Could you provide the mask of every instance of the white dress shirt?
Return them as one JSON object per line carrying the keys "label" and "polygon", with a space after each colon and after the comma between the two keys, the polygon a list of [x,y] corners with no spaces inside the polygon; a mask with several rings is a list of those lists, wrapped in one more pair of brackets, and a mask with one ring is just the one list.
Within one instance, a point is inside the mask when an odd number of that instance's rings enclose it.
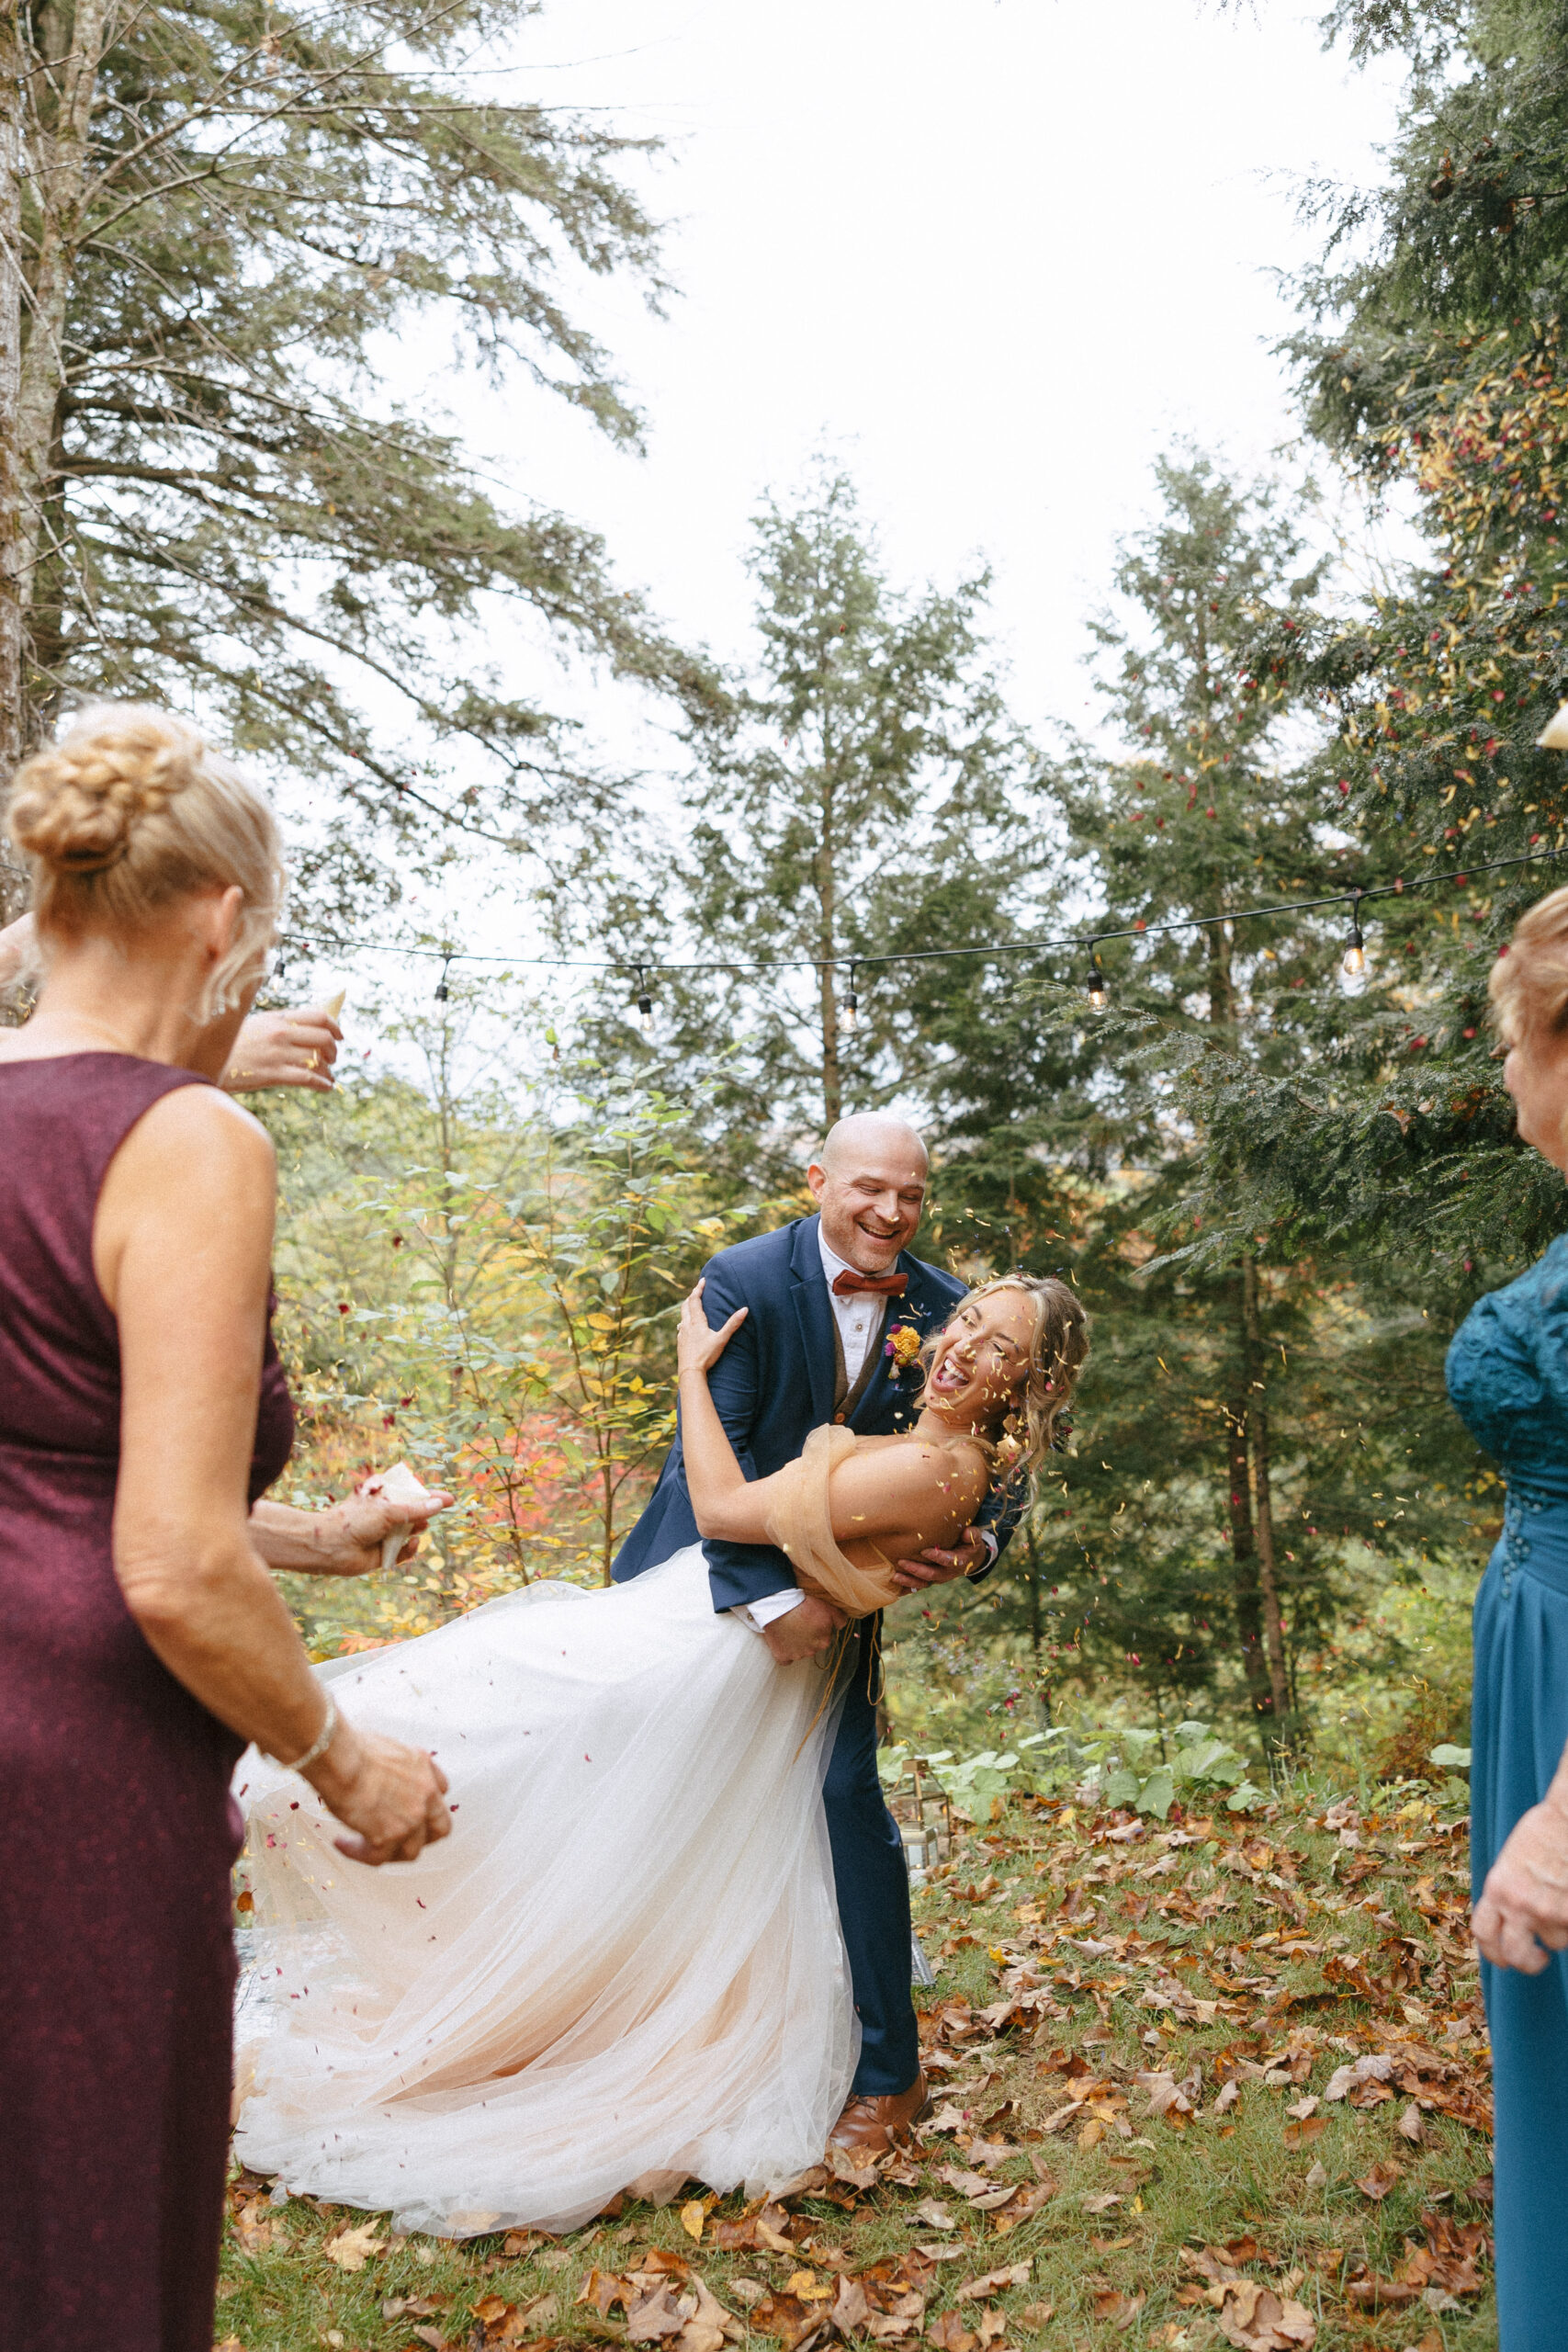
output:
{"label": "white dress shirt", "polygon": [[830,1303],[839,1331],[848,1385],[852,1390],[874,1340],[880,1333],[887,1304],[886,1295],[874,1292],[852,1292],[841,1295],[835,1293],[832,1286],[839,1273],[857,1272],[830,1248],[818,1227],[818,1246]]}

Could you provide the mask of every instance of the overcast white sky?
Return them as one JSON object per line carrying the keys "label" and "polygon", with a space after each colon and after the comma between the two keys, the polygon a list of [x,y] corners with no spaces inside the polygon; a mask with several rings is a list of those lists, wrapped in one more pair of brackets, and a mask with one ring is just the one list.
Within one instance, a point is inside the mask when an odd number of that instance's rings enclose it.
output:
{"label": "overcast white sky", "polygon": [[1292,318],[1270,275],[1311,256],[1317,239],[1293,219],[1297,185],[1309,175],[1364,184],[1394,127],[1396,74],[1353,74],[1322,50],[1313,18],[1289,0],[1222,14],[1187,0],[551,0],[520,48],[532,94],[599,107],[670,144],[645,181],[652,206],[671,222],[667,256],[680,293],[662,322],[628,300],[601,299],[596,313],[649,421],[646,459],[614,454],[579,420],[526,401],[527,447],[493,436],[523,487],[601,527],[622,563],[679,627],[729,655],[744,649],[746,522],[766,487],[789,488],[823,439],[853,469],[897,574],[946,581],[982,552],[997,571],[995,607],[1026,718],[1082,707],[1081,616],[1104,591],[1114,537],[1149,509],[1149,462],[1181,432],[1257,467],[1297,432],[1284,379],[1269,348]]}
{"label": "overcast white sky", "polygon": [[[767,488],[788,492],[824,443],[855,472],[896,577],[947,584],[980,555],[996,569],[994,617],[1025,722],[1087,717],[1083,616],[1105,594],[1114,538],[1151,509],[1150,461],[1183,433],[1248,468],[1264,467],[1298,432],[1283,373],[1269,350],[1293,315],[1270,275],[1311,257],[1317,236],[1294,220],[1298,185],[1311,175],[1366,183],[1395,126],[1396,72],[1351,73],[1292,0],[1224,12],[1187,0],[550,0],[520,39],[511,86],[556,104],[588,106],[668,145],[635,179],[669,228],[667,266],[680,291],[661,322],[626,290],[592,286],[587,308],[648,420],[648,456],[618,454],[566,406],[521,386],[503,396],[447,383],[443,391],[480,452],[521,492],[601,529],[618,564],[678,630],[734,659],[747,645],[747,521]],[[579,677],[563,695],[611,744],[660,757],[620,696]]]}

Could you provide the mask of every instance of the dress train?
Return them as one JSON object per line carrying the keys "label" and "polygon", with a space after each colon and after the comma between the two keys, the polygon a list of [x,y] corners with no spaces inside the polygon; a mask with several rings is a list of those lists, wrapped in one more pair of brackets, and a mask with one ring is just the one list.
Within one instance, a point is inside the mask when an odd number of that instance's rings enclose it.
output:
{"label": "dress train", "polygon": [[754,1633],[714,1610],[700,1544],[626,1584],[596,1593],[547,1582],[486,1605],[429,1635],[319,1669],[355,1723],[432,1748],[450,1776],[454,1834],[412,1864],[366,1870],[335,1852],[332,1820],[303,1781],[249,1752],[237,1771],[256,1909],[256,1959],[243,2011],[237,2154],[296,2189],[396,2216],[397,2226],[454,2236],[527,2224],[561,2232],[591,2219],[622,2188],[668,2197],[688,2177],[755,2194],[818,2161],[852,2077],[858,2041],[819,1792],[835,1719],[823,1673],[807,1663],[781,1668]]}

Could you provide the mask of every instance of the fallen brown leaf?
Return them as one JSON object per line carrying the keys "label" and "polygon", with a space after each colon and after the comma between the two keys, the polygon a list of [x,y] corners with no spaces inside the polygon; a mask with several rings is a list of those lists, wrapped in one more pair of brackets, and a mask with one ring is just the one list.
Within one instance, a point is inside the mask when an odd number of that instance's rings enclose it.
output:
{"label": "fallen brown leaf", "polygon": [[1130,2295],[1114,2289],[1095,2293],[1093,2309],[1097,2318],[1109,2324],[1120,2332],[1130,2328],[1140,2313],[1146,2299],[1143,2290]]}
{"label": "fallen brown leaf", "polygon": [[1366,2175],[1357,2178],[1356,2185],[1367,2198],[1374,2201],[1380,2201],[1387,2196],[1398,2183],[1402,2177],[1400,2167],[1390,2162],[1375,2163]]}
{"label": "fallen brown leaf", "polygon": [[753,2308],[750,2322],[753,2328],[780,2338],[789,2352],[826,2327],[827,2314],[820,2304],[808,2304],[786,2293],[766,2294]]}
{"label": "fallen brown leaf", "polygon": [[879,2178],[876,2162],[848,2151],[838,2144],[830,2143],[826,2154],[825,2164],[835,2179],[843,2184],[863,2191],[875,2187]]}
{"label": "fallen brown leaf", "polygon": [[367,2223],[344,2230],[327,2241],[321,2250],[326,2259],[347,2273],[356,2273],[364,2269],[368,2259],[384,2249],[388,2240],[377,2234],[374,2224]]}
{"label": "fallen brown leaf", "polygon": [[685,2315],[682,2313],[669,2288],[664,2286],[643,2297],[627,2310],[627,2340],[632,2343],[648,2343],[680,2335],[685,2324]]}
{"label": "fallen brown leaf", "polygon": [[590,2273],[575,2300],[578,2304],[588,2304],[605,2316],[618,2301],[624,2307],[637,2299],[636,2290],[623,2278],[614,2273],[603,2273],[595,2267]]}
{"label": "fallen brown leaf", "polygon": [[956,2312],[949,2310],[927,2324],[926,2334],[928,2342],[938,2347],[938,2352],[976,2352],[978,2336],[967,2329]]}
{"label": "fallen brown leaf", "polygon": [[833,2324],[842,2335],[864,2329],[870,2318],[870,2307],[864,2288],[857,2281],[840,2274],[829,2315]]}
{"label": "fallen brown leaf", "polygon": [[1420,2300],[1422,2291],[1418,2285],[1406,2281],[1387,2280],[1370,2275],[1350,2282],[1346,2289],[1347,2301],[1357,2310],[1365,2312],[1400,2309]]}
{"label": "fallen brown leaf", "polygon": [[929,2228],[942,2231],[954,2230],[956,2224],[949,2209],[936,2199],[926,2199],[912,2208],[913,2215]]}
{"label": "fallen brown leaf", "polygon": [[1032,2268],[1032,2259],[1024,2259],[1007,2267],[997,2269],[967,2281],[956,2290],[954,2300],[960,2303],[967,2301],[979,2300],[1028,2282]]}
{"label": "fallen brown leaf", "polygon": [[1303,2352],[1316,2342],[1316,2322],[1303,2305],[1292,2299],[1282,2299],[1255,2280],[1243,2279],[1214,2291],[1220,2295],[1219,2324],[1222,2335],[1241,2352]]}

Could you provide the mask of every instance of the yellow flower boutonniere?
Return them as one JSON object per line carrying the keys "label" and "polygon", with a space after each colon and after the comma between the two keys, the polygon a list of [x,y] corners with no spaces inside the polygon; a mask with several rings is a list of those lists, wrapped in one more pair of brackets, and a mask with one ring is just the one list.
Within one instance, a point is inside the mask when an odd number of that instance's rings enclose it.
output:
{"label": "yellow flower boutonniere", "polygon": [[922,1347],[922,1336],[916,1327],[902,1324],[895,1327],[885,1342],[884,1354],[890,1359],[895,1376],[901,1375],[918,1362]]}

